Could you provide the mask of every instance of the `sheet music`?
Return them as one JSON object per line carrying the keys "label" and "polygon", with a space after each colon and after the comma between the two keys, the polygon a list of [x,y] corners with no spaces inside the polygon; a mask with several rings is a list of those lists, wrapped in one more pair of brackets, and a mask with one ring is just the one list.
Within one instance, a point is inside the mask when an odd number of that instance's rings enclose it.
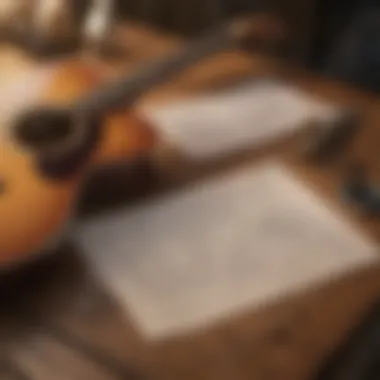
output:
{"label": "sheet music", "polygon": [[87,260],[108,288],[146,336],[153,339],[185,332],[190,329],[206,325],[237,311],[260,306],[277,298],[325,281],[348,270],[377,261],[376,246],[355,232],[353,228],[330,210],[283,167],[274,162],[258,167],[250,167],[207,181],[175,194],[169,195],[135,208],[122,210],[78,226],[77,239],[84,249]]}
{"label": "sheet music", "polygon": [[267,80],[253,80],[245,84],[210,95],[201,95],[163,105],[146,107],[143,111],[167,140],[182,150],[184,154],[196,159],[205,159],[228,153],[234,150],[244,148],[280,137],[295,131],[310,119],[327,120],[337,114],[337,109],[327,102],[312,96],[288,84]]}

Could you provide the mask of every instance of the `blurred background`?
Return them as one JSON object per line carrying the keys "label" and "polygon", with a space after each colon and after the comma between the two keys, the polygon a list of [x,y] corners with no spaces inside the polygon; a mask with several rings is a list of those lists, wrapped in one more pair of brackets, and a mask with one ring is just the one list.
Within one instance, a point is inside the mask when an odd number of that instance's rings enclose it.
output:
{"label": "blurred background", "polygon": [[[292,29],[292,47],[294,56],[299,62],[323,73],[364,87],[372,91],[380,91],[379,65],[380,57],[378,45],[380,6],[377,0],[337,0],[333,1],[321,0],[162,0],[117,0],[101,1],[83,0],[62,2],[53,0],[50,4],[57,3],[56,8],[63,7],[74,8],[77,15],[85,15],[94,4],[99,10],[106,9],[108,3],[115,7],[112,24],[124,19],[144,24],[171,34],[190,37],[201,34],[207,28],[233,16],[256,10],[272,10],[281,15]],[[68,34],[73,34],[73,29],[69,22],[59,21],[59,16],[51,16],[52,25],[39,26],[41,35],[45,33],[59,34],[60,28]],[[18,0],[13,3],[30,4],[34,2]],[[5,4],[13,1],[3,0]],[[47,0],[39,2],[49,4]],[[51,10],[46,12],[59,13]],[[67,9],[60,12],[67,13]],[[20,18],[15,18],[21,23]]]}
{"label": "blurred background", "polygon": [[118,6],[123,16],[136,20],[145,22],[168,31],[185,35],[196,35],[209,26],[231,16],[254,10],[271,9],[282,15],[292,28],[295,55],[298,59],[312,68],[338,78],[363,86],[372,91],[380,91],[380,52],[379,48],[380,14],[380,3],[375,0],[267,0],[153,0],[142,0],[137,2],[132,0],[118,0]]}

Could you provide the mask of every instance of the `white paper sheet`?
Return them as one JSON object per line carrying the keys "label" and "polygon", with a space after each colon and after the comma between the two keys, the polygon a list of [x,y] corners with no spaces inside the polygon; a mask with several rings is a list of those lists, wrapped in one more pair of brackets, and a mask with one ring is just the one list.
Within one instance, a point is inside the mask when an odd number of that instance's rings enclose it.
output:
{"label": "white paper sheet", "polygon": [[248,147],[254,144],[259,144],[292,132],[299,128],[310,119],[327,120],[337,114],[337,110],[330,104],[314,97],[296,88],[284,83],[265,80],[255,80],[240,86],[211,95],[202,95],[164,105],[146,107],[144,112],[166,139],[182,150],[184,154],[196,159],[204,159],[228,153],[233,150]]}
{"label": "white paper sheet", "polygon": [[232,312],[260,305],[288,293],[325,280],[348,269],[359,267],[376,260],[375,247],[359,235],[348,225],[336,216],[279,165],[272,163],[259,167],[242,169],[227,176],[204,182],[192,188],[133,209],[124,210],[79,226],[77,237],[91,265],[95,268],[106,285],[135,320],[143,333],[150,338],[159,338],[209,323]]}

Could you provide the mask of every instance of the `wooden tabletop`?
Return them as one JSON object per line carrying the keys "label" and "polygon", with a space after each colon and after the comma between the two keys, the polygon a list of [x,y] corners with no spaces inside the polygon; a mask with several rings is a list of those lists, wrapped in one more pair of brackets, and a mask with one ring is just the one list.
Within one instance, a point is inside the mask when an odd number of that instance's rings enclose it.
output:
{"label": "wooden tabletop", "polygon": [[[64,348],[56,339],[56,325],[61,326],[111,355],[125,361],[152,379],[234,379],[263,379],[295,380],[308,379],[321,362],[380,294],[380,265],[367,268],[334,280],[320,288],[284,299],[261,310],[256,309],[234,317],[188,336],[181,336],[156,342],[145,341],[138,332],[82,261],[76,248],[67,243],[55,256],[35,264],[34,269],[4,280],[4,297],[11,300],[4,303],[1,348],[6,354],[15,353],[16,362],[42,380],[56,378],[70,368],[71,378],[90,379],[102,379],[95,367],[78,359],[78,355]],[[365,125],[349,156],[361,158],[371,167],[371,175],[377,176],[376,126],[379,116],[378,99],[374,96],[315,76],[262,57],[253,57],[243,52],[230,52],[215,56],[185,72],[178,80],[158,89],[147,96],[144,102],[157,101],[158,96],[165,100],[217,87],[230,81],[257,75],[279,75],[313,94],[328,99],[336,104],[360,107],[365,111]],[[379,223],[375,220],[369,221],[342,207],[337,191],[341,174],[337,168],[323,168],[306,163],[299,153],[299,136],[290,141],[280,143],[264,152],[252,152],[246,159],[256,160],[269,154],[280,154],[305,182],[329,200],[356,225],[374,238],[379,238]],[[140,27],[131,27],[120,30],[118,36],[129,49],[126,59],[109,65],[110,73],[116,74],[121,70],[133,70],[137,63],[165,53],[180,46],[181,41]],[[0,54],[0,65],[13,60],[14,64],[9,72],[24,71],[35,67],[36,62],[8,46]],[[198,169],[182,168],[180,182],[197,179]],[[36,312],[35,324],[31,326],[25,322],[27,313],[20,304]],[[178,174],[173,168],[165,178]],[[8,81],[9,75],[0,74]]]}

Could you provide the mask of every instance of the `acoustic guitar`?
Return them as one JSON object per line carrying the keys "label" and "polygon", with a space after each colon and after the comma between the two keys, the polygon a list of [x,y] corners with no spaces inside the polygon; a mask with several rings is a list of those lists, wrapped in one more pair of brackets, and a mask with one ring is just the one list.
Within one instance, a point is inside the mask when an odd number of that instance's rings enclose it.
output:
{"label": "acoustic guitar", "polygon": [[6,269],[14,265],[37,257],[47,249],[61,236],[76,209],[76,203],[87,177],[94,169],[111,162],[133,160],[152,151],[160,140],[153,126],[148,125],[134,110],[134,105],[139,98],[153,87],[206,56],[247,41],[257,42],[257,46],[266,46],[283,39],[283,33],[279,23],[269,15],[257,15],[251,17],[230,22],[201,37],[177,53],[141,68],[133,75],[103,83],[100,71],[75,61],[68,61],[52,67],[40,83],[38,93],[22,110],[1,115],[0,134],[0,268]]}

